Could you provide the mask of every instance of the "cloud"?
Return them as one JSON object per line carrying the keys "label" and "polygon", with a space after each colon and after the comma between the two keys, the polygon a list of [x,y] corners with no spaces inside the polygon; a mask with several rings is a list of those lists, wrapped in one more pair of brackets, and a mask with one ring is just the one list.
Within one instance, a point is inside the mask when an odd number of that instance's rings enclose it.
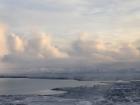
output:
{"label": "cloud", "polygon": [[[139,27],[139,5],[140,1],[138,0],[129,0],[125,1],[119,0],[75,0],[68,1],[64,0],[32,0],[26,1],[20,0],[1,0],[0,3],[0,13],[1,21],[7,23],[10,27],[14,27],[12,30],[20,32],[26,31],[31,29],[35,27],[39,27],[40,29],[41,30],[46,31],[46,30],[52,33],[62,34],[67,33],[69,33],[67,35],[72,32],[80,32],[84,30],[90,32],[94,32],[98,33],[101,32],[105,34],[112,34],[121,32],[126,34],[130,34],[131,33],[127,31],[131,31],[133,34],[138,33]],[[132,39],[134,35],[130,35]],[[61,28],[60,26],[61,23]]]}
{"label": "cloud", "polygon": [[[38,34],[34,34],[34,37],[28,38],[24,38],[20,35],[17,35],[13,33],[8,35],[7,35],[5,34],[1,34],[5,36],[7,36],[2,39],[2,41],[6,40],[8,41],[2,44],[1,44],[3,48],[2,50],[3,57],[3,61],[8,62],[17,62],[17,64],[20,60],[22,64],[22,60],[23,62],[41,59],[47,59],[45,60],[52,59],[66,58],[70,56],[65,52],[61,51],[53,42],[51,37],[48,35],[44,33]],[[9,52],[7,53],[3,52],[5,49]],[[6,45],[8,46],[5,46]]]}
{"label": "cloud", "polygon": [[128,62],[126,61],[135,61],[139,60],[140,56],[140,52],[134,44],[129,42],[121,42],[118,44],[114,46],[113,43],[113,42],[103,40],[105,39],[99,38],[90,38],[87,33],[86,35],[85,33],[81,35],[80,35],[79,39],[74,42],[73,41],[72,49],[73,55],[77,57],[77,56],[82,57],[87,57],[89,60],[97,62],[112,62],[116,61],[117,62],[124,61]]}
{"label": "cloud", "polygon": [[3,57],[6,53],[7,55],[7,43],[6,40],[7,42],[6,37],[6,27],[4,25],[0,25],[0,57]]}
{"label": "cloud", "polygon": [[[125,61],[123,62],[135,61],[139,61],[140,53],[139,41],[136,45],[128,42],[139,38],[139,13],[140,11],[139,6],[140,0],[129,0],[125,1],[121,0],[68,0],[70,1],[62,0],[31,0],[27,1],[21,0],[0,0],[0,19],[10,27],[8,31],[4,25],[0,25],[0,55],[1,63],[8,63],[16,66],[20,68],[23,68],[27,66],[32,68],[35,67],[45,67],[50,65],[57,68],[59,66],[62,70],[63,66],[73,68],[76,67],[93,65],[94,67],[94,63],[104,62],[118,62]],[[98,38],[93,34],[90,36],[86,33],[81,34],[78,39],[75,39],[75,36],[70,34],[76,33],[82,31],[86,31],[92,33],[101,34],[101,36],[106,37],[110,36],[111,38],[107,41],[102,38]],[[33,33],[27,32],[35,28],[36,28],[42,32],[46,31],[55,34],[53,35],[49,35],[46,33]],[[55,38],[61,38],[56,44],[55,42]],[[124,43],[114,42],[118,40],[123,40]],[[23,33],[27,37],[22,36]],[[120,43],[115,45],[114,43]],[[65,46],[65,48],[62,47]]]}
{"label": "cloud", "polygon": [[38,54],[36,55],[42,58],[67,58],[68,56],[68,54],[67,53],[62,51],[58,48],[57,48],[53,42],[52,43],[52,38],[48,35],[45,34],[45,33],[41,33],[43,34],[40,34],[33,38],[28,42],[28,46],[27,47],[29,48],[27,48],[29,51],[29,53],[33,53]]}
{"label": "cloud", "polygon": [[[2,58],[3,57],[7,60],[11,61],[13,59],[22,59],[24,62],[24,59],[26,59],[25,61],[31,59],[47,59],[45,60],[52,59],[57,59],[62,58],[73,59],[77,58],[78,59],[83,59],[83,58],[91,60],[89,61],[102,62],[121,61],[125,61],[138,60],[140,56],[140,52],[137,47],[133,44],[128,42],[124,43],[126,42],[121,43],[116,46],[113,46],[113,43],[105,41],[104,39],[95,37],[96,38],[89,38],[92,36],[90,36],[86,33],[82,33],[77,40],[73,41],[71,46],[72,46],[70,51],[70,49],[66,50],[67,49],[63,50],[58,47],[60,45],[56,45],[53,41],[53,37],[52,36],[45,33],[38,33],[32,34],[32,37],[28,38],[30,37],[25,38],[21,35],[13,34],[14,33],[6,35],[5,29],[3,28],[1,28],[1,36],[0,41],[1,45],[0,50]],[[21,53],[24,57],[20,57]]]}
{"label": "cloud", "polygon": [[103,61],[101,62],[106,61],[112,61],[113,59],[111,55],[110,55],[106,53],[111,53],[113,49],[108,49],[109,47],[109,45],[101,39],[95,37],[95,40],[94,38],[92,39],[91,40],[89,36],[88,38],[88,34],[84,33],[85,34],[81,34],[79,38],[79,39],[74,42],[73,43],[72,48],[73,46],[73,54],[76,56],[82,57],[86,57],[94,61],[94,62]]}
{"label": "cloud", "polygon": [[14,34],[9,35],[8,37],[8,41],[9,49],[11,53],[21,53],[25,51],[25,47],[26,43],[24,39],[21,37],[13,33]]}
{"label": "cloud", "polygon": [[135,47],[136,45],[137,50],[139,50],[140,52],[140,39],[135,40],[133,43]]}
{"label": "cloud", "polygon": [[[51,60],[60,62],[59,61],[58,59],[64,59],[69,57],[68,53],[61,50],[60,48],[56,47],[55,43],[51,40],[53,39],[51,36],[44,33],[36,33],[32,34],[32,37],[30,37],[26,38],[21,35],[13,34],[15,33],[9,34],[4,33],[2,34],[1,34],[3,38],[1,43],[1,44],[3,47],[1,54],[4,55],[0,59],[1,60],[0,65],[11,65],[8,67],[3,67],[4,69],[2,70],[6,69],[5,73],[6,71],[7,73],[7,69],[11,69],[11,71],[22,72],[35,69],[36,71],[37,67],[39,69],[45,67],[46,67],[46,63],[49,67],[50,64],[48,64]],[[2,43],[5,39],[6,40],[5,43]],[[4,48],[7,52],[7,53],[4,52]],[[3,37],[4,35],[6,37]],[[0,71],[0,72],[4,72],[2,71]],[[56,66],[55,64],[54,67]],[[19,70],[20,69],[22,70]],[[28,70],[25,70],[26,69]],[[9,70],[8,71],[9,73]]]}
{"label": "cloud", "polygon": [[91,37],[88,33],[84,33],[80,34],[78,38],[70,43],[73,43],[67,46],[71,46],[66,49],[57,46],[62,46],[60,45],[56,45],[55,41],[54,43],[54,38],[46,33],[34,33],[30,34],[30,37],[23,37],[23,35],[13,34],[8,33],[4,28],[1,28],[0,45],[1,45],[0,49],[1,59],[0,65],[11,65],[8,67],[6,67],[6,69],[17,70],[17,72],[20,68],[21,72],[22,72],[30,70],[39,70],[43,68],[43,70],[47,70],[49,69],[53,71],[60,70],[70,69],[74,70],[78,69],[79,70],[82,68],[90,69],[94,69],[98,63],[99,64],[109,63],[116,62],[129,62],[133,61],[135,62],[139,62],[140,55],[140,51],[135,44],[127,42],[120,43],[114,46],[114,42],[109,41],[105,40],[102,38],[95,37]]}
{"label": "cloud", "polygon": [[118,50],[118,55],[116,55],[116,59],[121,60],[119,61],[124,60],[128,61],[127,60],[129,61],[130,60],[139,60],[140,56],[140,51],[135,47],[137,46],[135,46],[131,43],[122,43],[119,49]]}

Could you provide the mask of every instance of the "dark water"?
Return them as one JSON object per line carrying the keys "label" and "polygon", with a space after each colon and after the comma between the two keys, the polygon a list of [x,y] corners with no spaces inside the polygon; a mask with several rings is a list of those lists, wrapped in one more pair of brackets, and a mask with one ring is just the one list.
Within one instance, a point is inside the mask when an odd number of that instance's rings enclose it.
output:
{"label": "dark water", "polygon": [[55,88],[67,87],[71,87],[88,86],[93,86],[93,85],[98,83],[99,82],[89,81],[84,81],[68,80],[64,80],[52,79],[54,80],[48,79],[27,79],[17,78],[19,79],[11,78],[1,78],[0,81],[0,95],[17,95],[21,94],[19,95],[30,94],[42,94],[46,95],[50,94],[61,93],[60,91],[55,91],[49,90]]}

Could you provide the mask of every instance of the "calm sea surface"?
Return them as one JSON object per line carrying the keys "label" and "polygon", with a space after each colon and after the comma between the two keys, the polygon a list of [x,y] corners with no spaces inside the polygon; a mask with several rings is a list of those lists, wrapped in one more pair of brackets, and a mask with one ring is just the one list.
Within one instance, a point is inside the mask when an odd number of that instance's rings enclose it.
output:
{"label": "calm sea surface", "polygon": [[67,87],[71,87],[88,86],[93,86],[94,84],[98,84],[97,82],[91,81],[84,81],[68,80],[62,80],[52,79],[54,80],[48,79],[33,79],[17,78],[0,78],[0,95],[16,95],[33,94],[45,95],[61,93],[60,91],[58,92],[50,90],[54,88]]}

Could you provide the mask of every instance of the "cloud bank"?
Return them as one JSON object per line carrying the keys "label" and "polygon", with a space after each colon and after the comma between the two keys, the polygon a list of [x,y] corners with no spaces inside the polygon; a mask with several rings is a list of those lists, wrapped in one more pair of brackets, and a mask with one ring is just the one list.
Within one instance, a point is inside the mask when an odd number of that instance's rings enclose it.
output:
{"label": "cloud bank", "polygon": [[[118,44],[114,44],[114,42],[108,41],[106,41],[101,38],[94,38],[85,33],[84,34],[80,34],[78,38],[74,40],[71,41],[71,43],[67,49],[60,47],[62,45],[57,45],[53,40],[55,39],[54,38],[46,33],[40,33],[32,34],[28,37],[24,37],[23,35],[18,35],[13,33],[9,33],[4,26],[0,26],[0,64],[7,64],[8,66],[0,66],[1,72],[6,72],[6,69],[11,70],[18,70],[22,69],[22,72],[30,70],[38,70],[36,69],[43,70],[48,70],[48,68],[53,68],[53,70],[65,70],[68,68],[74,68],[89,67],[93,68],[97,64],[111,63],[118,62],[139,62],[140,55],[140,51],[136,44],[128,42],[121,42]],[[134,42],[138,43],[138,40]]]}
{"label": "cloud bank", "polygon": [[2,25],[0,27],[0,57],[4,56],[7,52],[7,47],[6,49],[7,46],[5,33],[6,31],[5,27]]}

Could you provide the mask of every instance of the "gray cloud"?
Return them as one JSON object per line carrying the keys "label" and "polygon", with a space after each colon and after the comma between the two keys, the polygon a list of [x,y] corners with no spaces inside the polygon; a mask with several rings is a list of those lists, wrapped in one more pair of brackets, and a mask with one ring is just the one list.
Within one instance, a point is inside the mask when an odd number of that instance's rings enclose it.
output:
{"label": "gray cloud", "polygon": [[[95,63],[115,62],[119,62],[124,61],[124,62],[135,61],[139,61],[139,44],[134,44],[130,42],[130,38],[135,38],[131,40],[133,40],[139,37],[139,32],[138,34],[139,26],[139,14],[140,10],[139,6],[140,0],[129,0],[125,1],[121,0],[72,0],[68,1],[64,0],[31,0],[27,1],[23,0],[0,0],[0,20],[4,23],[9,26],[8,32],[2,25],[0,28],[0,57],[2,65],[16,65],[14,66],[8,66],[15,69],[15,67],[19,68],[23,68],[26,66],[29,68],[39,67],[40,68],[45,68],[49,67],[62,69],[66,68],[86,66],[90,66],[95,65]],[[88,37],[80,36],[77,40],[75,36],[70,34],[77,33],[84,31],[91,33],[92,35]],[[96,38],[93,33],[101,34],[101,36],[104,37],[112,36],[111,41],[105,41],[104,39]],[[114,46],[115,40],[119,39],[123,39],[127,38],[128,42],[124,43],[116,42],[120,44]],[[29,32],[36,29],[41,31],[46,33],[45,34],[40,33],[36,35]],[[58,38],[59,39],[58,43],[55,43],[54,38]],[[46,32],[53,33],[53,35],[47,35]],[[67,39],[70,37],[72,39]],[[65,48],[62,47],[65,46]]]}
{"label": "gray cloud", "polygon": [[[124,42],[117,45],[117,47],[113,46],[113,42],[107,42],[104,40],[100,38],[94,38],[90,36],[87,34],[83,34],[79,36],[79,38],[74,41],[70,42],[73,44],[68,45],[72,47],[67,47],[70,49],[60,49],[58,46],[57,48],[55,42],[53,42],[53,37],[50,37],[52,36],[45,33],[33,34],[32,33],[32,37],[28,37],[26,38],[20,35],[14,34],[10,34],[2,33],[1,35],[3,39],[0,42],[3,47],[0,47],[5,50],[0,50],[1,55],[2,53],[1,60],[1,64],[11,65],[9,67],[5,67],[3,68],[8,69],[3,72],[9,71],[9,69],[20,72],[34,71],[41,70],[52,71],[79,70],[83,68],[89,69],[93,69],[100,65],[108,63],[121,62],[139,62],[140,54],[140,52],[138,48],[132,43]],[[114,65],[114,69],[117,69]],[[7,40],[4,42],[2,41]]]}
{"label": "gray cloud", "polygon": [[0,3],[0,13],[1,21],[9,25],[14,31],[19,32],[28,31],[37,27],[41,30],[46,31],[57,34],[61,34],[73,32],[80,32],[84,30],[89,32],[93,32],[94,31],[98,33],[99,32],[107,33],[110,32],[111,34],[116,33],[121,31],[123,32],[127,32],[130,28],[133,32],[135,28],[136,29],[138,30],[139,16],[139,1],[137,0],[132,0],[134,1],[129,0],[125,1],[119,0],[73,0],[69,1],[59,0],[30,0],[25,2],[24,0],[1,0]]}

